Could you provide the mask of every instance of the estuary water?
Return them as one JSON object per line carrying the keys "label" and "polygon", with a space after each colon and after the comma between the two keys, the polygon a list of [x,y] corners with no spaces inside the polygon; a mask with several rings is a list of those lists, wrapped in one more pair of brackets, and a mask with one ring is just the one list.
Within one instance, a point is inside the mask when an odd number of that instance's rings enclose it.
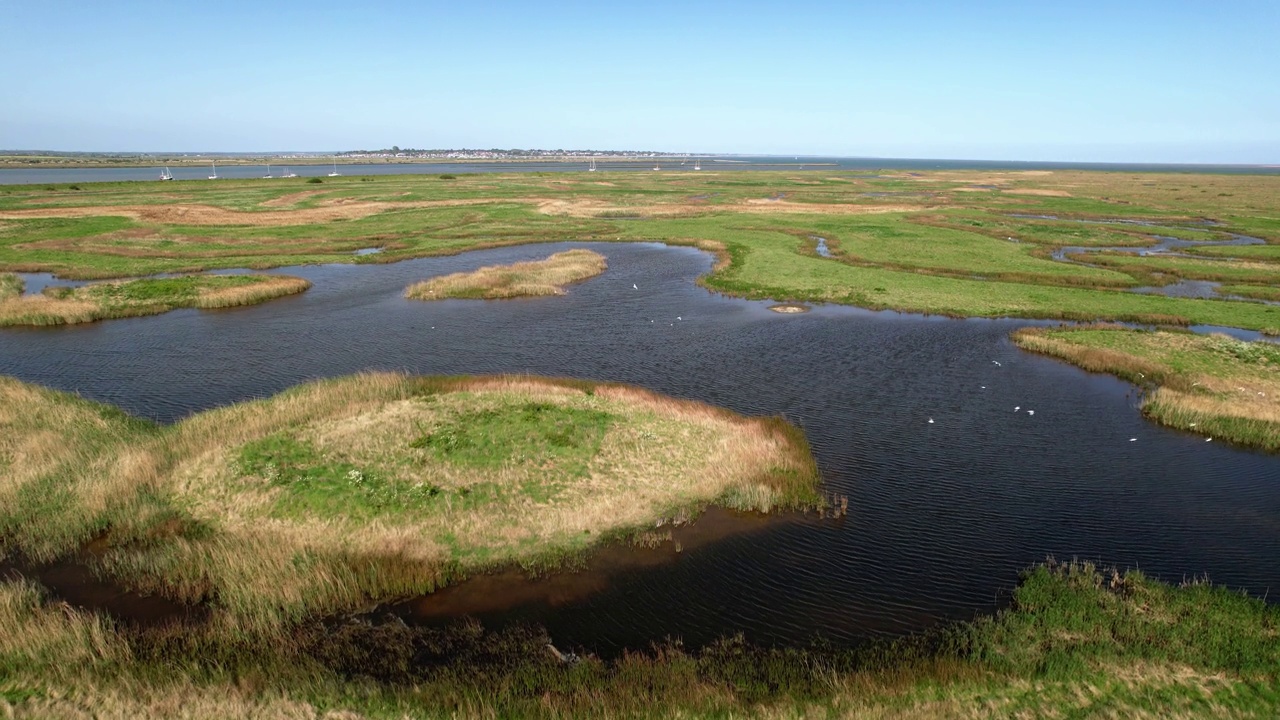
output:
{"label": "estuary water", "polygon": [[[781,414],[804,429],[816,453],[826,491],[848,496],[848,516],[837,520],[795,516],[740,520],[721,512],[684,531],[682,549],[603,553],[589,572],[561,577],[521,596],[497,577],[441,597],[485,621],[530,620],[546,624],[557,644],[606,652],[673,636],[695,645],[736,631],[762,643],[804,642],[819,634],[837,642],[910,631],[992,610],[1007,598],[1020,570],[1051,555],[1133,567],[1175,582],[1199,576],[1262,596],[1280,589],[1280,459],[1158,427],[1142,419],[1132,385],[1015,349],[1007,334],[1030,321],[950,319],[822,306],[797,316],[769,312],[768,304],[716,296],[693,283],[713,262],[701,251],[656,244],[565,244],[506,248],[389,264],[335,265],[278,269],[313,281],[311,291],[254,307],[215,311],[182,310],[159,316],[68,327],[0,330],[0,374],[82,394],[158,421],[171,422],[206,408],[275,393],[303,381],[373,369],[428,373],[533,373],[626,382],[752,414]],[[406,285],[434,275],[546,256],[569,247],[591,247],[607,256],[610,270],[561,296],[525,300],[413,302],[401,298]],[[450,609],[413,602],[403,612],[426,621]]]}

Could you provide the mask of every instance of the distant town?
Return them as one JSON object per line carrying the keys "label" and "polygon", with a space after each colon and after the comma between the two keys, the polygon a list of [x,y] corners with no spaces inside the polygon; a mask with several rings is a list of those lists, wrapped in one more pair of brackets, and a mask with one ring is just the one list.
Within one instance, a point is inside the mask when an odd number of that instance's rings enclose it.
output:
{"label": "distant town", "polygon": [[422,149],[393,147],[373,150],[246,152],[91,152],[24,150],[0,150],[0,166],[51,166],[74,167],[148,165],[162,162],[170,164],[203,163],[213,159],[219,162],[258,162],[269,159],[305,164],[335,161],[348,162],[482,161],[521,161],[591,159],[635,159],[673,157],[693,157],[699,154],[656,151],[574,149]]}

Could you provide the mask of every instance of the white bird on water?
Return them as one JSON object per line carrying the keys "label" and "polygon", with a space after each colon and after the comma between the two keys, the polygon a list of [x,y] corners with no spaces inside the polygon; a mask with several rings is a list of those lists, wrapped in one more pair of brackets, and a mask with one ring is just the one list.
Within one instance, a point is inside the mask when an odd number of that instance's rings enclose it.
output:
{"label": "white bird on water", "polygon": [[930,424],[934,424],[935,421],[934,420],[931,416],[928,420],[929,425]]}
{"label": "white bird on water", "polygon": [[633,285],[633,289],[638,289],[638,287],[634,282]]}
{"label": "white bird on water", "polygon": [[1014,411],[1016,412],[1020,410],[1021,409],[1020,406],[1015,406]]}
{"label": "white bird on water", "polygon": [[681,321],[682,319],[683,318],[679,316],[675,319],[678,321]]}
{"label": "white bird on water", "polygon": [[1134,438],[1130,438],[1129,442],[1134,442],[1138,439],[1136,437]]}
{"label": "white bird on water", "polygon": [[999,361],[993,360],[992,359],[993,364],[994,364],[997,366],[1001,366],[1001,364]]}
{"label": "white bird on water", "polygon": [[1027,411],[1030,416],[1034,416],[1035,412],[1034,410],[1029,410]]}

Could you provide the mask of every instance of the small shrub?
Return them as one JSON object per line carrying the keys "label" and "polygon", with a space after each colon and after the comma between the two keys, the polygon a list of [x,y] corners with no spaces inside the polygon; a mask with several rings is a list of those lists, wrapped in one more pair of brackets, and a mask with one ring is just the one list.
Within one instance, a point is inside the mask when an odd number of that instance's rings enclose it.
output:
{"label": "small shrub", "polygon": [[451,174],[441,174],[438,179],[445,180],[455,180],[458,176]]}
{"label": "small shrub", "polygon": [[323,182],[322,178],[314,177],[310,178],[306,181],[308,184],[319,184]]}

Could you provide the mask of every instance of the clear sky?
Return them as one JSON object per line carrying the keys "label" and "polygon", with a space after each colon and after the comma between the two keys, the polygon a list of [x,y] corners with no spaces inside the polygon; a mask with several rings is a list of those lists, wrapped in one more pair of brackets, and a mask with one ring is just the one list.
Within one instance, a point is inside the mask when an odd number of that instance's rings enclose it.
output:
{"label": "clear sky", "polygon": [[0,0],[0,148],[135,151],[248,151],[423,147],[647,149],[702,152],[1083,161],[1280,163],[1280,0],[1041,2],[1036,0],[775,2],[582,2],[219,0],[215,2],[40,0]]}

